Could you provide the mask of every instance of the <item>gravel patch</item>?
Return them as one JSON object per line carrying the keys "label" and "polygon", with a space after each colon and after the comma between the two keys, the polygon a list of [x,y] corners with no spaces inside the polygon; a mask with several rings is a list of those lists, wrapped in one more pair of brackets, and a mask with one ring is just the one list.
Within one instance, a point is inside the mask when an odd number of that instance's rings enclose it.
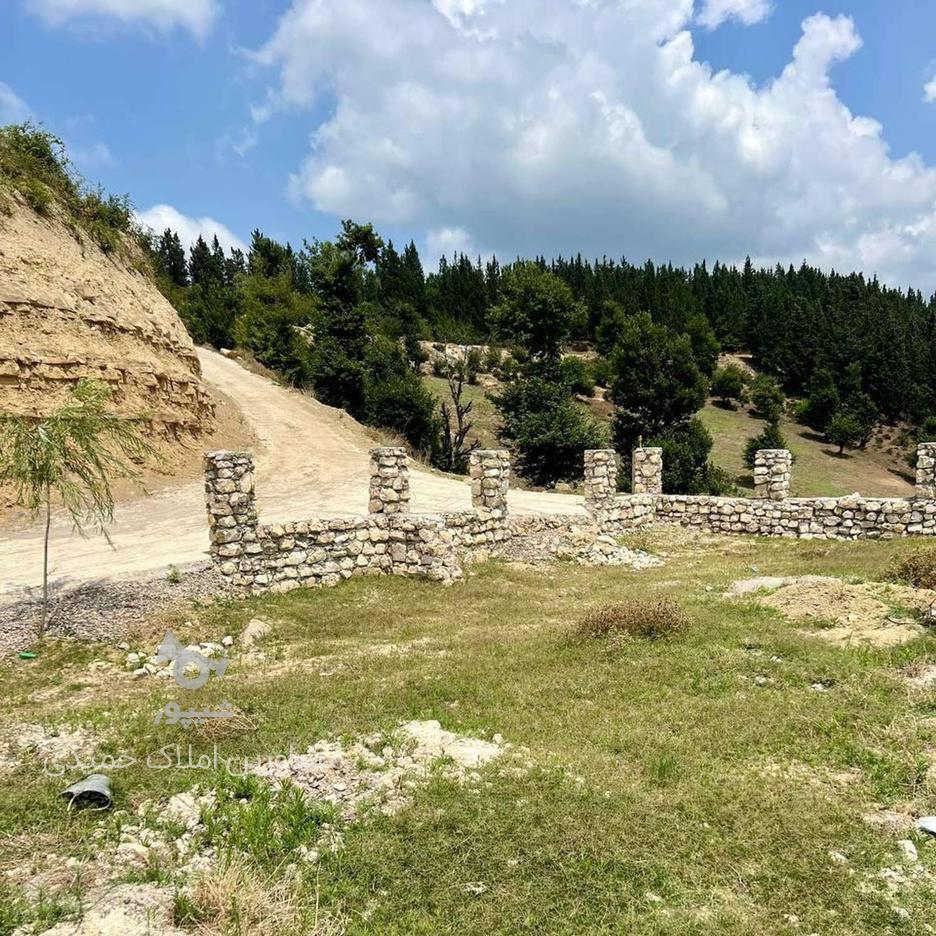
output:
{"label": "gravel patch", "polygon": [[[115,580],[103,579],[82,584],[74,588],[60,587],[50,596],[50,622],[47,633],[85,639],[107,639],[123,635],[128,627],[178,602],[211,598],[228,594],[224,578],[212,563],[204,561],[178,568],[178,581],[172,581],[165,575],[137,580]],[[34,639],[41,616],[41,602],[37,595],[0,602],[0,656],[27,649]]]}
{"label": "gravel patch", "polygon": [[405,722],[391,737],[376,735],[356,741],[346,747],[339,740],[315,742],[305,753],[263,764],[254,772],[278,785],[291,782],[304,791],[310,799],[328,802],[338,807],[344,819],[353,820],[364,803],[372,804],[385,813],[396,812],[408,803],[416,786],[434,769],[440,769],[448,776],[460,780],[478,779],[477,770],[503,754],[507,747],[498,734],[490,741],[455,734],[443,729],[437,720]]}

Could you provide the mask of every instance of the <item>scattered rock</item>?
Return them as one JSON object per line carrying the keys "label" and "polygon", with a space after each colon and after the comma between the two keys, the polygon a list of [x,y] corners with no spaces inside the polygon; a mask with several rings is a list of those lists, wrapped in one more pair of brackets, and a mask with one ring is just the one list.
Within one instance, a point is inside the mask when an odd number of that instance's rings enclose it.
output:
{"label": "scattered rock", "polygon": [[927,816],[919,819],[916,824],[917,829],[931,835],[936,836],[936,816]]}
{"label": "scattered rock", "polygon": [[245,649],[253,649],[256,643],[270,634],[272,628],[269,622],[256,618],[248,622],[240,636],[241,642]]}
{"label": "scattered rock", "polygon": [[[91,890],[83,901],[87,909],[80,921],[63,920],[44,932],[45,936],[186,936],[186,931],[173,926],[173,891],[150,884],[121,884],[107,886]],[[29,927],[21,927],[14,931],[13,936],[27,936],[34,931]]]}
{"label": "scattered rock", "polygon": [[292,782],[314,799],[327,801],[337,806],[345,818],[354,818],[365,803],[372,803],[383,812],[393,813],[407,803],[414,786],[436,768],[458,780],[473,780],[477,778],[476,770],[504,753],[506,745],[455,734],[443,729],[438,721],[409,721],[390,736],[375,735],[358,741],[345,748],[340,741],[319,741],[302,754],[269,762],[256,769],[255,773],[277,783]]}
{"label": "scattered rock", "polygon": [[915,862],[919,860],[917,849],[913,842],[907,839],[899,840],[897,844],[904,856],[908,861]]}

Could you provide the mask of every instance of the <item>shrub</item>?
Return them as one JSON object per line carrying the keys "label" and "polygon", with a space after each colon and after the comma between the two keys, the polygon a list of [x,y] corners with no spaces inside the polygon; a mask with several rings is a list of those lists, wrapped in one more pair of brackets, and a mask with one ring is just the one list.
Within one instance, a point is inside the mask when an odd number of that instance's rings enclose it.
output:
{"label": "shrub", "polygon": [[771,420],[760,434],[748,440],[744,449],[744,465],[750,469],[754,468],[756,454],[759,450],[776,449],[787,449],[787,443],[777,421]]}
{"label": "shrub", "polygon": [[785,395],[775,379],[767,375],[758,375],[751,385],[750,398],[756,414],[768,420],[777,421],[782,416],[786,403]]}
{"label": "shrub", "polygon": [[914,551],[893,559],[888,569],[888,578],[893,581],[919,588],[936,589],[936,548],[928,548]]}
{"label": "shrub", "polygon": [[475,347],[471,347],[465,356],[464,363],[466,380],[471,385],[477,384],[477,377],[482,368],[482,354],[479,348]]}
{"label": "shrub", "polygon": [[107,253],[120,247],[122,236],[133,232],[134,225],[128,196],[107,196],[99,189],[88,189],[69,161],[62,140],[32,123],[0,127],[0,190],[7,188],[19,192],[33,210],[40,214],[48,214],[54,201],[58,203],[78,228],[82,229]]}
{"label": "shrub", "polygon": [[687,628],[689,620],[678,604],[666,598],[653,601],[634,599],[600,606],[592,610],[577,624],[576,631],[579,636],[598,639],[606,639],[618,637],[639,637],[653,640],[673,636],[682,632]]}
{"label": "shrub", "polygon": [[746,372],[736,364],[729,364],[724,367],[718,368],[715,373],[712,381],[711,392],[714,397],[721,401],[722,405],[727,408],[733,408],[737,404],[745,401],[748,378]]}
{"label": "shrub", "polygon": [[519,473],[541,486],[580,478],[583,471],[583,454],[586,449],[601,448],[607,442],[603,427],[587,416],[569,395],[567,390],[559,381],[538,376],[521,378],[507,385],[502,393],[491,398],[502,417],[501,437],[516,453],[516,465]]}
{"label": "shrub", "polygon": [[487,349],[484,355],[482,367],[482,372],[486,373],[495,374],[499,372],[502,362],[502,353],[498,347],[491,345]]}
{"label": "shrub", "polygon": [[580,357],[564,357],[560,364],[560,378],[571,394],[589,397],[593,395],[595,383],[588,366]]}

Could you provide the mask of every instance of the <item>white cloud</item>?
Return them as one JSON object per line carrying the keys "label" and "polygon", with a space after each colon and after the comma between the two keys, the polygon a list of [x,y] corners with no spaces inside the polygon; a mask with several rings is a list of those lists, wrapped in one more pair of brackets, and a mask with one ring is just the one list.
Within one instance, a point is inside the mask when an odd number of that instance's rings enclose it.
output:
{"label": "white cloud", "polygon": [[768,0],[706,0],[697,20],[700,24],[710,29],[714,29],[729,19],[734,19],[746,26],[754,25],[766,19],[772,11],[772,3]]}
{"label": "white cloud", "polygon": [[[859,51],[862,42],[850,17],[808,17],[785,70],[760,88],[745,76],[713,70],[695,59],[691,30],[696,12],[693,0],[587,0],[544,5],[540,0],[293,0],[274,33],[254,58],[279,71],[274,97],[289,109],[319,113],[327,101],[329,116],[321,121],[309,117],[310,151],[291,179],[291,191],[325,212],[418,228],[435,251],[456,235],[475,250],[508,256],[571,251],[690,262],[700,258],[742,260],[747,253],[766,263],[809,261],[876,273],[888,281],[936,288],[936,172],[916,154],[893,160],[879,123],[851,113],[831,87],[830,68]],[[722,1],[708,6],[746,21],[764,5]]]}
{"label": "white cloud", "polygon": [[83,170],[115,167],[117,161],[108,146],[100,140],[87,146],[77,145],[68,145],[68,154],[71,160]]}
{"label": "white cloud", "polygon": [[0,124],[20,123],[28,119],[31,113],[30,108],[13,90],[9,85],[0,81]]}
{"label": "white cloud", "polygon": [[137,220],[160,235],[167,227],[177,233],[185,246],[190,247],[200,235],[210,244],[213,237],[217,236],[221,246],[227,251],[234,247],[246,252],[247,246],[228,228],[223,224],[210,217],[193,218],[183,214],[171,205],[158,204],[146,211],[137,213]]}
{"label": "white cloud", "polygon": [[936,102],[936,77],[934,77],[924,85],[924,102],[928,103],[932,103]]}
{"label": "white cloud", "polygon": [[431,266],[437,264],[439,259],[444,256],[449,258],[462,253],[473,258],[478,254],[477,248],[468,232],[458,227],[444,227],[428,231],[425,240],[422,256]]}
{"label": "white cloud", "polygon": [[96,19],[105,21],[114,19],[124,24],[145,25],[165,34],[178,27],[188,31],[197,38],[204,38],[212,27],[219,11],[217,0],[27,0],[27,8],[50,25],[59,26],[78,20]]}

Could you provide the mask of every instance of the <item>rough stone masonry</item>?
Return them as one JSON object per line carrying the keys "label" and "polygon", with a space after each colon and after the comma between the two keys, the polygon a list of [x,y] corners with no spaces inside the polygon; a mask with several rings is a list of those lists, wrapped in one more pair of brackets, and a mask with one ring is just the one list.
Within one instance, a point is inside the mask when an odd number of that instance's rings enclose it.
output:
{"label": "rough stone masonry", "polygon": [[214,452],[205,455],[206,500],[210,535],[210,555],[230,584],[241,592],[285,591],[302,586],[335,584],[354,575],[408,575],[451,584],[462,576],[462,563],[491,555],[529,559],[531,544],[545,553],[541,558],[562,554],[569,539],[623,534],[654,523],[670,523],[710,532],[808,538],[866,539],[916,535],[936,536],[936,443],[924,444],[919,447],[916,490],[913,498],[868,498],[857,494],[839,498],[788,498],[792,458],[787,450],[766,450],[756,453],[754,498],[674,495],[662,494],[663,461],[661,449],[637,449],[633,454],[635,493],[617,493],[617,460],[614,450],[591,450],[584,454],[585,513],[580,517],[563,514],[511,518],[508,509],[510,458],[505,450],[477,450],[470,457],[472,509],[439,515],[409,514],[409,479],[405,449],[380,447],[371,453],[370,514],[329,520],[318,519],[273,525],[259,524],[256,510],[252,456],[248,453]]}

